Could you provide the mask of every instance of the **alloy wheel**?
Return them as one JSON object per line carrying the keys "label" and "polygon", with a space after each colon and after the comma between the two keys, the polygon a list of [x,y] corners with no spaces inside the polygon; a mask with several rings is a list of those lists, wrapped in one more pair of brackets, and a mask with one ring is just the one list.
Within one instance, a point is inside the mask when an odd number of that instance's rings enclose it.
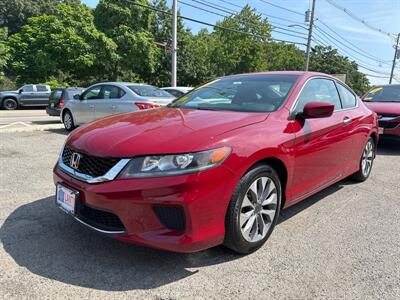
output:
{"label": "alloy wheel", "polygon": [[374,146],[371,140],[369,140],[364,149],[363,152],[361,164],[362,171],[364,176],[368,176],[371,170],[372,166],[373,159],[374,153]]}
{"label": "alloy wheel", "polygon": [[68,113],[66,113],[64,117],[64,125],[67,130],[70,130],[72,127],[72,118],[70,114]]}
{"label": "alloy wheel", "polygon": [[262,240],[266,235],[273,222],[276,213],[278,196],[276,186],[271,178],[265,176],[255,179],[244,196],[241,207],[240,214],[240,227],[243,238],[249,242],[256,242]]}

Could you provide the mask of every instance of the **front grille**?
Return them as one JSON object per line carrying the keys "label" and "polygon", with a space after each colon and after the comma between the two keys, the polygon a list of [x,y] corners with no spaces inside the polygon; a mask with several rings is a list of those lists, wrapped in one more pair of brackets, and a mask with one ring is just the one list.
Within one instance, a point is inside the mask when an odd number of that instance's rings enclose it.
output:
{"label": "front grille", "polygon": [[379,121],[379,127],[382,127],[388,129],[392,129],[399,125],[400,123],[400,122],[396,122],[384,121]]}
{"label": "front grille", "polygon": [[[97,157],[83,154],[79,153],[81,156],[78,168],[76,170],[81,173],[88,175],[92,177],[97,177],[102,176],[108,172],[114,165],[118,163],[119,159],[117,158],[109,158]],[[63,151],[62,158],[64,164],[71,167],[70,163],[71,157],[74,152],[72,149],[66,146]]]}
{"label": "front grille", "polygon": [[163,225],[167,228],[172,230],[183,231],[185,228],[185,223],[184,212],[182,208],[180,207],[168,206],[164,206],[158,205],[153,207],[154,211],[161,223]]}
{"label": "front grille", "polygon": [[84,203],[78,202],[77,205],[77,214],[79,218],[86,223],[92,226],[101,230],[110,231],[124,231],[126,230],[123,224],[117,215],[113,214],[113,213],[93,208],[86,205]]}

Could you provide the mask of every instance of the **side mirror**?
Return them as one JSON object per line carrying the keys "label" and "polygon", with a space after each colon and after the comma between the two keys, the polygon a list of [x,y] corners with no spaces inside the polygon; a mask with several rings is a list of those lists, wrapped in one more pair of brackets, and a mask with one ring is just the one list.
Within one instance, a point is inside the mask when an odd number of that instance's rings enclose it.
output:
{"label": "side mirror", "polygon": [[75,94],[73,97],[73,99],[78,100],[80,100],[80,94]]}
{"label": "side mirror", "polygon": [[21,89],[17,91],[19,92],[17,93],[21,94],[23,91],[23,89]]}
{"label": "side mirror", "polygon": [[304,107],[303,112],[298,115],[298,117],[305,119],[312,118],[323,118],[330,117],[333,113],[334,109],[334,105],[330,103],[326,102],[308,102]]}

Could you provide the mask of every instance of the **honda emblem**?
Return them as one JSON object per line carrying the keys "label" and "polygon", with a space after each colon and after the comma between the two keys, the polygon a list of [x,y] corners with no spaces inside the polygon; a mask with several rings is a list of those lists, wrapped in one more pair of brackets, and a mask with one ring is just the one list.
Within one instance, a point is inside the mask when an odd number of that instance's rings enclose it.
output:
{"label": "honda emblem", "polygon": [[74,169],[78,169],[81,157],[82,156],[78,153],[73,153],[70,160],[70,166]]}

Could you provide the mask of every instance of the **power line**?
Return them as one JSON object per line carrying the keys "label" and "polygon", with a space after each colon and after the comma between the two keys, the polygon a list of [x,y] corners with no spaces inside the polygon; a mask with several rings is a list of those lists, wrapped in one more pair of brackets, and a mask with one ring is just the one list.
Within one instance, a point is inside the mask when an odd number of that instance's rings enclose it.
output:
{"label": "power line", "polygon": [[293,10],[280,6],[276,4],[270,3],[265,0],[258,0],[261,2],[274,7],[279,8],[286,11],[299,15],[304,16],[304,13],[303,13]]}
{"label": "power line", "polygon": [[[300,22],[285,18],[273,16],[262,12],[259,12],[263,15],[269,18],[275,19],[288,22],[294,24],[303,24]],[[242,10],[244,7],[230,2],[226,0],[216,0],[227,4],[228,4],[237,8],[240,8]]]}
{"label": "power line", "polygon": [[[274,25],[270,21],[271,25],[271,30],[274,32],[289,36],[298,38],[303,39],[305,39],[304,33],[297,31]],[[230,16],[224,15],[195,5],[187,3],[187,2],[180,0],[179,3],[196,9],[204,11],[208,13],[223,17],[227,17],[238,16],[239,12],[233,11],[234,12],[229,12]],[[195,0],[191,0],[194,2],[199,3],[207,7],[214,8],[214,9],[222,11],[222,10],[215,7],[211,5],[209,5],[201,1]],[[255,20],[246,21],[249,20],[245,18],[241,18],[243,19],[242,23],[249,24],[255,24],[257,23],[253,21]],[[283,32],[279,30],[287,31],[288,32]],[[297,35],[295,34],[300,34],[301,36]],[[289,32],[291,33],[286,33]]]}
{"label": "power line", "polygon": [[329,42],[329,38],[325,36],[326,37],[326,39],[324,38],[318,35],[323,33],[319,32],[314,34],[321,40],[326,43],[328,38],[328,43],[331,44],[332,44],[336,46],[338,51],[342,52],[343,53],[355,62],[356,64],[365,69],[372,72],[383,75],[390,75],[387,73],[382,72],[384,71],[375,70],[377,69],[372,69],[368,66],[363,65],[365,64],[368,65],[368,63],[363,61],[362,60],[360,64],[360,60],[354,57],[346,51],[342,49],[339,48],[335,43]]}
{"label": "power line", "polygon": [[373,61],[380,63],[386,63],[383,61],[374,59],[367,55],[347,45],[340,40],[336,38],[318,26],[316,26],[314,27],[322,33],[320,34],[323,34],[331,39],[335,41],[346,48],[356,53]]}
{"label": "power line", "polygon": [[[239,30],[222,26],[221,25],[213,24],[207,22],[192,18],[180,15],[179,14],[178,18],[193,22],[227,31],[238,33],[258,38],[265,40],[269,40],[279,42],[301,45],[305,45],[306,44],[292,41],[283,40],[257,34],[255,34]],[[152,6],[150,6],[139,3],[129,0],[124,0],[124,1],[143,8],[169,15],[171,16],[172,14],[171,12],[165,11]]]}
{"label": "power line", "polygon": [[360,18],[355,14],[346,8],[342,6],[341,6],[332,0],[326,0],[329,4],[345,13],[353,19],[361,23],[372,30],[373,30],[380,33],[390,37],[391,37],[395,36],[391,33],[389,32],[386,32],[377,27],[370,24],[364,20]]}
{"label": "power line", "polygon": [[[382,63],[389,64],[390,64],[390,61],[383,60],[377,57],[372,55],[356,45],[352,43],[339,34],[324,22],[321,20],[317,19],[317,22],[321,23],[323,26],[327,28],[330,32],[339,37],[339,38],[347,43],[353,47],[366,54],[364,55],[367,56],[373,59]],[[322,30],[321,27],[320,29]]]}

